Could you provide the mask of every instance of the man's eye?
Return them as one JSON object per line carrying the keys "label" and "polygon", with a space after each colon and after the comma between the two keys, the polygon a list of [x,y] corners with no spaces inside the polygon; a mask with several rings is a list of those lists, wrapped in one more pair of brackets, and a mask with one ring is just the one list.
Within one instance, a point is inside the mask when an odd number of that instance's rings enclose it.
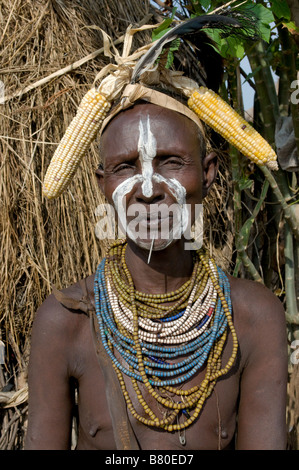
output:
{"label": "man's eye", "polygon": [[115,174],[116,173],[129,171],[133,171],[134,169],[134,165],[128,163],[124,163],[119,165],[114,169]]}
{"label": "man's eye", "polygon": [[166,158],[163,163],[164,165],[177,166],[182,166],[183,163],[181,159],[177,157],[168,157],[170,158]]}

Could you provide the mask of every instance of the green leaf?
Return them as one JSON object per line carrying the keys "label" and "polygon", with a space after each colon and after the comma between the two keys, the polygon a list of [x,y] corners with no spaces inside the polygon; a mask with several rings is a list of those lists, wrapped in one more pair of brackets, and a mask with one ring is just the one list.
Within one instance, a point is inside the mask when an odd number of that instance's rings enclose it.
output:
{"label": "green leaf", "polygon": [[254,78],[257,73],[262,69],[262,67],[260,64],[254,71],[246,75],[246,77],[243,83],[247,82],[250,79]]}
{"label": "green leaf", "polygon": [[174,59],[174,55],[172,51],[170,50],[168,53],[167,57],[167,61],[165,67],[166,69],[170,68],[172,64]]}
{"label": "green leaf", "polygon": [[261,4],[256,4],[252,5],[251,1],[249,6],[248,3],[245,7],[245,9],[247,9],[255,14],[261,23],[270,25],[269,24],[273,22],[274,22],[274,17],[272,11]]}
{"label": "green leaf", "polygon": [[216,44],[220,44],[221,39],[219,31],[215,29],[209,28],[205,28],[204,31],[205,33],[209,34],[209,35],[213,40]]}
{"label": "green leaf", "polygon": [[157,31],[153,31],[152,36],[152,41],[156,41],[156,40],[161,38],[164,35],[170,30],[173,28],[167,28],[157,33]]}
{"label": "green leaf", "polygon": [[271,35],[271,29],[269,25],[261,23],[259,29],[261,36],[261,37],[265,42],[269,43]]}
{"label": "green leaf", "polygon": [[211,0],[191,0],[191,5],[186,5],[187,10],[188,10],[193,13],[195,13],[195,16],[197,16],[204,13],[207,9],[208,10],[211,4]]}
{"label": "green leaf", "polygon": [[272,11],[279,19],[283,18],[287,20],[290,20],[291,16],[291,13],[288,5],[286,1],[287,0],[271,0]]}
{"label": "green leaf", "polygon": [[180,43],[180,38],[176,38],[176,39],[172,41],[169,49],[171,51],[175,51],[179,49]]}
{"label": "green leaf", "polygon": [[242,191],[242,190],[249,189],[251,188],[253,184],[253,180],[250,179],[246,177],[242,177],[238,182],[239,189]]}
{"label": "green leaf", "polygon": [[210,0],[200,0],[200,2],[199,2],[204,10],[208,10],[210,6],[211,2]]}
{"label": "green leaf", "polygon": [[261,4],[253,4],[250,1],[249,4],[247,3],[239,9],[247,11],[254,13],[257,18],[259,23],[258,25],[261,37],[264,41],[269,42],[271,33],[271,25],[275,20],[272,11]]}
{"label": "green leaf", "polygon": [[212,39],[216,45],[216,50],[225,58],[233,57],[242,58],[245,53],[244,43],[239,39],[234,37],[222,38],[218,30],[211,29],[205,29],[205,31]]}
{"label": "green leaf", "polygon": [[177,9],[178,8],[174,8],[172,11],[172,13],[171,17],[166,19],[162,22],[160,26],[153,30],[152,35],[152,40],[154,41],[158,39],[163,36],[166,32],[167,32],[172,28],[169,28],[170,25],[173,21],[174,16]]}
{"label": "green leaf", "polygon": [[293,33],[294,32],[299,33],[299,28],[296,26],[294,22],[290,21],[291,22],[284,22],[282,23],[284,27],[286,27],[289,31]]}
{"label": "green leaf", "polygon": [[213,41],[216,45],[216,49],[212,43],[212,45],[216,50],[216,51],[220,52],[219,51],[221,47],[221,43],[222,39],[221,39],[219,31],[212,29],[206,28],[205,31],[205,33],[209,35],[209,36]]}
{"label": "green leaf", "polygon": [[171,43],[167,57],[167,61],[165,66],[166,68],[170,68],[173,63],[174,59],[174,55],[173,52],[178,50],[180,45],[180,38],[174,39]]}
{"label": "green leaf", "polygon": [[[245,54],[245,41],[243,41],[238,38],[231,36],[225,39],[220,36],[219,32],[211,29],[205,29],[205,31],[212,39],[215,43],[217,48],[220,53],[224,58],[235,57],[239,59],[243,58]],[[261,4],[255,4],[251,1],[237,8],[242,11],[247,11],[253,13],[257,18],[259,31],[262,39],[269,43],[271,34],[271,25],[274,21],[274,17],[272,11],[266,8]]]}
{"label": "green leaf", "polygon": [[231,37],[229,37],[225,39],[222,39],[221,43],[221,47],[220,51],[224,57],[231,56],[235,57],[240,59],[244,57],[245,51],[244,43],[238,39]]}

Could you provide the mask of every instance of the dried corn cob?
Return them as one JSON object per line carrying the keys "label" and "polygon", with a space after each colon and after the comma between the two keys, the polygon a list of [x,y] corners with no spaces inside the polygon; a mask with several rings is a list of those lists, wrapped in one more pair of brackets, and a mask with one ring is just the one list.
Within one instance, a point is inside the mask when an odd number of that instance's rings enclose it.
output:
{"label": "dried corn cob", "polygon": [[71,180],[85,153],[96,136],[105,117],[111,106],[110,102],[100,93],[94,88],[93,88],[86,93],[80,104],[76,115],[70,124],[66,131],[53,156],[45,176],[43,188],[43,192],[48,199],[54,198],[60,195],[66,188]]}
{"label": "dried corn cob", "polygon": [[273,170],[277,170],[278,166],[276,161],[277,157],[273,149],[258,132],[243,119],[233,108],[214,92],[204,87],[198,89],[193,91],[188,101],[188,105],[199,117],[203,121],[207,124],[214,130],[220,134],[230,143],[237,148],[240,152],[258,165],[265,165]]}

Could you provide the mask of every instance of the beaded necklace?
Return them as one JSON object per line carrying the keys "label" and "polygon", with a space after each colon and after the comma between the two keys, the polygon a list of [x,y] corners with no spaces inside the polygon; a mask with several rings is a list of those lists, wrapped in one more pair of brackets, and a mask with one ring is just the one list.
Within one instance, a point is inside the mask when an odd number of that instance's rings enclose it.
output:
{"label": "beaded necklace", "polygon": [[[228,372],[236,358],[238,343],[231,315],[230,287],[228,279],[221,269],[200,249],[194,256],[194,265],[191,278],[176,291],[165,294],[146,294],[135,290],[132,278],[125,261],[126,241],[118,240],[110,246],[106,257],[100,264],[96,272],[94,285],[96,312],[102,342],[116,372],[129,410],[134,418],[148,426],[164,429],[169,432],[183,430],[192,424],[198,417],[206,400],[212,392],[217,379]],[[168,413],[161,418],[150,408],[143,396],[139,384],[143,384],[148,392]],[[127,390],[123,374],[130,377],[134,391],[144,411],[144,417],[137,412]],[[232,335],[233,343],[231,356],[226,365],[221,368],[221,358],[229,328]],[[178,388],[193,377],[205,365],[205,377],[200,384],[187,390]],[[179,424],[178,417],[181,412],[184,416],[184,421]],[[168,398],[169,393],[173,394],[176,399]]]}

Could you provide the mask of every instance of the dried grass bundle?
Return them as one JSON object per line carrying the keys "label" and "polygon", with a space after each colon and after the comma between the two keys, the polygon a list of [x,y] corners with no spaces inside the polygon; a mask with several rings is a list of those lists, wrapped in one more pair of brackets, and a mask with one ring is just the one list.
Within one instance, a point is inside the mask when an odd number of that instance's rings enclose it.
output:
{"label": "dried grass bundle", "polygon": [[[55,148],[76,110],[77,106],[83,95],[90,87],[98,70],[108,62],[106,57],[101,55],[70,72],[35,88],[31,91],[7,102],[0,109],[0,155],[0,206],[1,210],[0,229],[0,283],[2,287],[0,301],[1,334],[5,347],[5,364],[1,366],[0,387],[3,391],[0,406],[8,406],[7,411],[0,414],[2,432],[0,436],[0,448],[22,448],[23,424],[26,413],[26,394],[22,404],[13,399],[14,392],[21,390],[26,391],[26,370],[32,321],[38,307],[51,291],[51,283],[60,289],[92,273],[101,259],[103,246],[95,236],[96,217],[93,211],[103,201],[93,175],[99,160],[96,142],[92,147],[68,192],[57,201],[46,201],[41,194],[41,181]],[[114,39],[123,34],[130,23],[138,23],[148,12],[148,2],[124,2],[96,0],[73,1],[65,0],[40,1],[8,0],[0,5],[0,36],[1,58],[0,78],[5,85],[5,95],[11,95],[92,53],[103,46],[101,34],[97,28],[102,28]],[[19,405],[16,419],[14,405]]]}
{"label": "dried grass bundle", "polygon": [[[0,107],[0,208],[1,212],[0,227],[0,284],[2,288],[0,296],[1,338],[5,345],[6,364],[0,365],[0,388],[2,392],[0,403],[0,449],[11,449],[22,448],[27,406],[26,401],[27,383],[26,378],[31,326],[36,310],[51,291],[51,284],[63,288],[94,272],[103,254],[103,244],[96,238],[94,229],[96,224],[95,209],[103,200],[93,175],[99,160],[97,142],[92,146],[68,191],[57,200],[47,201],[41,195],[41,183],[50,159],[67,126],[72,118],[83,95],[90,87],[96,74],[108,60],[103,54],[84,62],[80,67],[44,82],[24,93],[27,87],[102,48],[102,35],[97,28],[103,28],[114,40],[122,35],[130,23],[138,23],[148,12],[150,2],[106,0],[49,0],[45,2],[34,0],[7,0],[0,5],[0,40],[1,56],[0,77],[5,87],[5,95],[18,95]],[[218,239],[218,248],[225,246],[228,266],[231,258],[230,234],[232,221],[220,215],[226,207],[230,214],[230,186],[225,182],[227,169],[224,164],[223,176],[209,197],[206,207],[208,226],[208,243],[213,253],[215,233],[227,233],[227,238]],[[142,40],[142,34],[134,41]]]}

